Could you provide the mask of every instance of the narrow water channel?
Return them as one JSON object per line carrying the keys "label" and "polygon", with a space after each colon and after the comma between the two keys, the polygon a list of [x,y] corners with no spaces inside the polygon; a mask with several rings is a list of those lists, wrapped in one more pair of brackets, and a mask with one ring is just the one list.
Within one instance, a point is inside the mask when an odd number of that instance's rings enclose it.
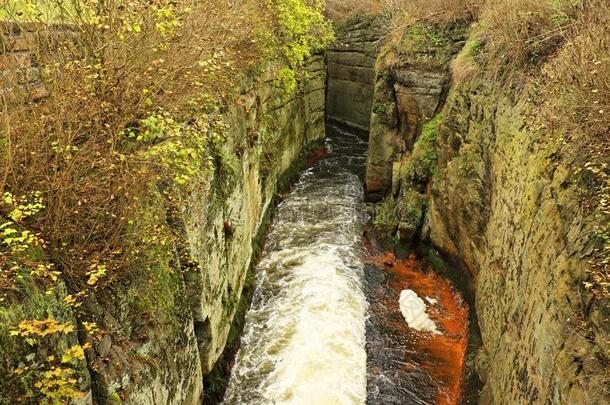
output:
{"label": "narrow water channel", "polygon": [[363,230],[363,197],[362,176],[366,159],[367,140],[351,132],[330,125],[328,129],[327,155],[303,173],[293,190],[278,207],[257,271],[256,288],[250,310],[247,314],[240,347],[225,396],[224,404],[362,404],[366,398],[366,373],[365,328],[367,304],[363,289],[364,264],[362,258],[361,238]]}
{"label": "narrow water channel", "polygon": [[[430,271],[424,262],[415,259],[399,260],[390,252],[379,250],[363,236],[366,218],[363,200],[363,177],[365,168],[367,144],[365,137],[343,128],[329,125],[325,156],[303,173],[294,188],[279,205],[258,267],[255,291],[224,400],[226,405],[299,404],[307,405],[412,404],[458,404],[467,339],[467,311],[461,299],[448,282]],[[407,290],[428,301],[426,312],[438,328],[438,332],[431,333],[410,328],[402,314],[399,302],[402,292]]]}

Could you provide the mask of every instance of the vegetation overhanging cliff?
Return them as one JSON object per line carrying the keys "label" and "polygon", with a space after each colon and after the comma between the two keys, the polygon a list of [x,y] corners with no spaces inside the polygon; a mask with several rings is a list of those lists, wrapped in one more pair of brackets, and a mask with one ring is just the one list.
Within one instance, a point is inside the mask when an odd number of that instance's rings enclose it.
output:
{"label": "vegetation overhanging cliff", "polygon": [[[201,399],[203,378],[223,351],[252,254],[252,244],[281,177],[306,146],[324,135],[324,66],[315,53],[323,49],[333,35],[319,3],[298,0],[242,1],[222,7],[215,2],[74,1],[7,2],[1,9],[2,26],[3,122],[0,137],[0,187],[2,191],[0,231],[0,352],[0,402],[77,402],[104,401],[198,403]],[[35,98],[23,77],[40,77],[45,96]]]}

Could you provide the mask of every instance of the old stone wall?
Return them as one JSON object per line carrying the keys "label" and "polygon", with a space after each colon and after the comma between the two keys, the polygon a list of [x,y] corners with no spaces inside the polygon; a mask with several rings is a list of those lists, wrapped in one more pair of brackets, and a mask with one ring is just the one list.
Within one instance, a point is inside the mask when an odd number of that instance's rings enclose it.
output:
{"label": "old stone wall", "polygon": [[41,78],[41,74],[38,63],[38,55],[41,49],[41,39],[49,36],[34,24],[21,24],[9,22],[0,22],[0,105],[6,104],[7,101],[20,102],[35,101],[45,97],[48,93]]}

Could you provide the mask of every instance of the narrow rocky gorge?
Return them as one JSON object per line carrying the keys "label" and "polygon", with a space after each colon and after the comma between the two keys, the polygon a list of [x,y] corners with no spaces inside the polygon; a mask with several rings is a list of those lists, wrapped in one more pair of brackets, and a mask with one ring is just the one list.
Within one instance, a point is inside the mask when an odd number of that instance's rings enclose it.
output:
{"label": "narrow rocky gorge", "polygon": [[[0,375],[0,404],[27,401],[9,389],[24,371],[24,350],[9,335],[32,333],[14,329],[24,318],[59,319],[64,330],[49,343],[32,345],[37,354],[50,359],[57,348],[84,347],[84,358],[73,363],[72,380],[85,395],[72,402],[80,404],[202,404],[333,403],[340,404],[610,404],[609,376],[610,304],[590,289],[596,280],[592,269],[605,246],[601,231],[604,218],[581,201],[588,192],[580,179],[586,161],[569,135],[540,123],[540,89],[494,82],[476,73],[482,68],[475,53],[484,49],[480,25],[458,18],[440,27],[421,19],[399,29],[388,25],[388,15],[370,14],[335,23],[335,40],[327,49],[308,58],[297,73],[295,88],[289,92],[272,71],[251,70],[240,85],[237,97],[214,113],[228,135],[212,173],[201,171],[189,180],[183,198],[173,198],[165,181],[157,180],[140,222],[166,226],[171,238],[154,240],[156,263],[111,288],[86,295],[77,308],[69,305],[76,293],[63,281],[51,288],[24,278],[20,283],[29,298],[0,303]],[[407,289],[420,298],[439,333],[412,328],[401,312],[399,297]],[[34,49],[14,50],[29,60],[26,70],[35,66]],[[24,84],[37,90],[45,86],[36,66],[35,82]],[[26,35],[11,28],[10,36]],[[49,95],[41,90],[36,102]],[[102,329],[94,339],[90,330]]]}

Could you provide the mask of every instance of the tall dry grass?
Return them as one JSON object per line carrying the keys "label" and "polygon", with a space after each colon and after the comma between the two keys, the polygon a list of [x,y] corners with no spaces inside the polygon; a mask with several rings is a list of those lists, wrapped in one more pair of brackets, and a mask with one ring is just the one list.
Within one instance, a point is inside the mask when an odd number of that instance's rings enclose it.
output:
{"label": "tall dry grass", "polygon": [[326,0],[326,16],[330,19],[337,22],[344,21],[356,16],[369,15],[374,15],[382,11],[385,5],[385,0]]}
{"label": "tall dry grass", "polygon": [[482,0],[370,0],[327,0],[327,14],[332,20],[340,21],[355,16],[366,14],[377,14],[382,13],[389,17],[391,22],[397,27],[423,20],[430,22],[443,23],[466,20],[473,20],[477,15]]}
{"label": "tall dry grass", "polygon": [[393,20],[395,26],[408,25],[423,21],[434,24],[442,25],[460,21],[472,21],[476,19],[478,15],[482,0],[384,0],[386,12],[390,14]]}

